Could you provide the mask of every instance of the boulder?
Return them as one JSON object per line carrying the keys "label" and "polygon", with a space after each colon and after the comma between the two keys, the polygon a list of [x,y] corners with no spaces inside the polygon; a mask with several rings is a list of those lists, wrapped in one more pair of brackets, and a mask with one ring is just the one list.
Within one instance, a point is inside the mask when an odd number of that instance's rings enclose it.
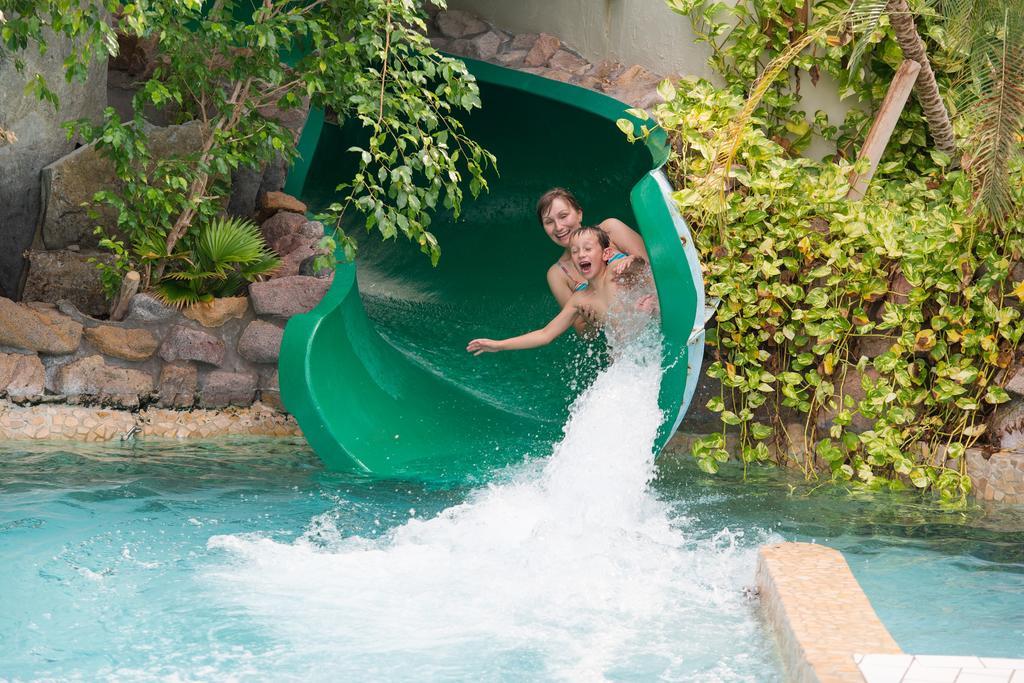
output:
{"label": "boulder", "polygon": [[508,51],[500,53],[495,57],[495,62],[501,65],[509,67],[515,67],[522,64],[527,54],[527,50],[508,50]]}
{"label": "boulder", "polygon": [[511,40],[509,46],[509,50],[523,50],[524,53],[529,51],[533,46],[539,37],[538,34],[532,33],[522,33],[514,36]]}
{"label": "boulder", "polygon": [[199,397],[199,405],[204,408],[222,408],[229,405],[244,406],[251,405],[255,397],[257,378],[255,374],[247,373],[240,373],[217,370],[209,373],[203,381]]}
{"label": "boulder", "polygon": [[1020,396],[1024,396],[1024,367],[1019,366],[1015,366],[1010,369],[1009,377],[1004,387],[1007,391]]}
{"label": "boulder", "polygon": [[197,367],[191,363],[170,363],[163,366],[159,377],[157,389],[158,396],[157,405],[164,408],[190,408],[194,404],[197,387]]}
{"label": "boulder", "polygon": [[125,321],[150,323],[167,321],[177,316],[177,311],[163,303],[151,294],[140,293],[135,295],[130,299],[128,313]]}
{"label": "boulder", "polygon": [[469,40],[468,55],[480,59],[490,61],[496,57],[502,45],[506,40],[506,36],[502,34],[492,30],[475,37]]}
{"label": "boulder", "polygon": [[331,280],[305,276],[293,276],[273,279],[265,282],[252,283],[249,288],[254,309],[258,315],[272,315],[286,318],[301,313],[310,311],[319,303],[330,287]]}
{"label": "boulder", "polygon": [[657,92],[657,87],[661,80],[660,76],[651,72],[639,65],[634,65],[622,72],[609,85],[605,90],[608,94],[634,107],[647,108],[662,101],[661,97]]}
{"label": "boulder", "polygon": [[[17,139],[10,145],[0,139],[0,232],[0,296],[21,299],[21,285],[26,264],[23,253],[30,248],[37,231],[41,202],[40,173],[43,167],[59,159],[74,149],[76,140],[69,140],[63,127],[64,121],[85,118],[98,122],[107,103],[107,68],[105,51],[100,50],[81,78],[65,79],[64,61],[75,48],[71,40],[45,29],[48,47],[44,55],[33,47],[13,54],[5,51],[0,60],[0,125]],[[27,75],[40,74],[60,101],[58,109],[25,89]],[[24,63],[23,74],[15,67],[18,59]],[[11,3],[3,3],[4,11],[11,7]]]}
{"label": "boulder", "polygon": [[873,422],[861,414],[858,408],[859,402],[866,398],[866,393],[863,387],[863,380],[866,379],[871,382],[877,381],[880,375],[875,369],[869,366],[862,373],[854,367],[850,367],[843,377],[841,368],[837,368],[836,375],[832,377],[835,387],[836,396],[832,400],[837,404],[835,408],[822,407],[819,411],[817,418],[817,430],[822,437],[828,434],[836,415],[842,408],[843,396],[849,396],[854,402],[854,407],[850,409],[853,413],[852,419],[846,429],[859,433],[872,428]]}
{"label": "boulder", "polygon": [[193,360],[219,366],[223,361],[225,353],[225,344],[221,339],[208,333],[181,325],[174,325],[160,347],[159,354],[162,359],[168,362],[179,360]]}
{"label": "boulder", "polygon": [[113,264],[114,258],[111,253],[92,251],[81,252],[68,249],[55,251],[33,250],[26,252],[29,268],[22,299],[30,301],[55,302],[66,299],[87,315],[95,317],[106,315],[110,307],[105,295],[97,266],[88,260],[96,259],[109,265]]}
{"label": "boulder", "polygon": [[560,49],[552,56],[548,62],[548,67],[554,69],[576,75],[580,75],[587,71],[590,66],[589,62],[574,54],[564,49]]}
{"label": "boulder", "polygon": [[57,355],[73,353],[77,349],[81,339],[83,329],[82,325],[54,310],[38,310],[23,304],[18,304],[8,299],[0,297],[0,344],[45,354]]}
{"label": "boulder", "polygon": [[[78,244],[84,247],[96,247],[100,238],[93,233],[98,220],[89,217],[89,207],[95,208],[100,214],[99,223],[112,230],[116,224],[116,213],[110,206],[93,204],[92,198],[97,191],[117,186],[112,164],[97,153],[91,144],[78,149],[42,169],[43,204],[41,229],[43,241],[48,249],[61,249],[70,244]],[[202,124],[198,120],[189,123],[161,128],[155,126],[148,128],[151,154],[157,159],[175,155],[182,155],[199,150],[202,145]]]}
{"label": "boulder", "polygon": [[12,354],[0,353],[0,396],[5,395],[16,401],[30,397],[43,395],[45,380],[45,369],[39,357],[34,354]]}
{"label": "boulder", "polygon": [[291,212],[301,214],[305,214],[307,210],[307,205],[291,195],[278,191],[270,191],[262,194],[260,198],[260,210],[269,216],[281,211]]}
{"label": "boulder", "polygon": [[524,61],[525,65],[531,67],[538,67],[545,66],[548,62],[555,54],[561,46],[561,41],[555,36],[545,33],[541,33],[529,50]]}
{"label": "boulder", "polygon": [[185,308],[182,312],[185,317],[195,321],[208,328],[215,328],[224,325],[228,320],[244,318],[249,306],[248,298],[244,296],[230,297],[216,298],[210,301],[197,303]]}
{"label": "boulder", "polygon": [[56,376],[56,393],[67,395],[69,402],[101,402],[133,409],[139,405],[140,397],[149,395],[153,390],[153,382],[150,374],[137,370],[107,365],[102,356],[97,354],[69,363],[58,368]]}
{"label": "boulder", "polygon": [[271,323],[259,320],[253,320],[244,330],[238,341],[237,348],[239,354],[245,359],[255,363],[277,363],[279,356],[281,343],[283,336],[283,329]]}
{"label": "boulder", "polygon": [[149,330],[138,328],[127,328],[110,325],[103,325],[85,329],[85,337],[103,354],[130,361],[140,361],[151,357],[159,345],[159,341]]}
{"label": "boulder", "polygon": [[279,254],[283,253],[279,248],[282,239],[298,232],[308,222],[304,215],[288,212],[279,212],[262,223],[261,232],[268,247]]}
{"label": "boulder", "polygon": [[1015,398],[1008,403],[998,406],[989,423],[989,432],[993,441],[1002,450],[1024,450],[1024,400]]}
{"label": "boulder", "polygon": [[443,36],[456,39],[472,36],[488,30],[487,24],[471,14],[460,10],[448,10],[439,12],[434,19],[437,28]]}
{"label": "boulder", "polygon": [[302,275],[302,264],[310,259],[314,259],[317,254],[320,253],[315,241],[313,242],[306,240],[288,251],[281,259],[281,265],[275,272],[275,277],[279,278]]}

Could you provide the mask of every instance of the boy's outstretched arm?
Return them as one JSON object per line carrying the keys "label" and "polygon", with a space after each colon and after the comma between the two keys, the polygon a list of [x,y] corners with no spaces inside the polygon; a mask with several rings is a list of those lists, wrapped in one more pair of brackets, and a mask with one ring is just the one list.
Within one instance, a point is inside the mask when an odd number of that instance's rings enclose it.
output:
{"label": "boy's outstretched arm", "polygon": [[573,296],[566,304],[562,311],[543,328],[518,336],[502,340],[494,340],[483,338],[471,340],[467,347],[467,351],[477,355],[488,352],[529,349],[546,345],[569,329],[578,314],[578,310]]}

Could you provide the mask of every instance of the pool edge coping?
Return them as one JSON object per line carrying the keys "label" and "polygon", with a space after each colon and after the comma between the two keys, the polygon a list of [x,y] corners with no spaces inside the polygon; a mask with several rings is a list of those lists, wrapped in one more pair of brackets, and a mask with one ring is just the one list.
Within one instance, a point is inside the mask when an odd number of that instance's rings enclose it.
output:
{"label": "pool edge coping", "polygon": [[853,655],[866,653],[879,654],[904,654],[877,615],[841,553],[832,547],[802,542],[784,542],[762,546],[758,552],[756,577],[763,613],[777,640],[787,679],[800,683],[862,682],[864,678]]}

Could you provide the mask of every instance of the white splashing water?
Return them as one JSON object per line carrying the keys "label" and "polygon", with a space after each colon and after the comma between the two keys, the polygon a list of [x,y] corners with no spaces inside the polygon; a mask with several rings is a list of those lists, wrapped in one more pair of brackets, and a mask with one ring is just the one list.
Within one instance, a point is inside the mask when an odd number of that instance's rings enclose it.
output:
{"label": "white splashing water", "polygon": [[754,548],[741,543],[742,532],[688,533],[695,521],[678,517],[647,489],[653,474],[652,446],[663,416],[658,407],[660,342],[649,338],[621,354],[574,403],[562,440],[547,460],[525,464],[430,520],[413,519],[377,539],[346,537],[329,513],[313,519],[304,535],[290,544],[253,536],[214,536],[207,545],[230,552],[229,560],[209,577],[224,600],[265,626],[278,646],[276,653],[298,675],[338,679],[347,673],[364,679],[445,680],[640,680],[766,681],[778,679],[776,664],[741,588],[753,582]]}

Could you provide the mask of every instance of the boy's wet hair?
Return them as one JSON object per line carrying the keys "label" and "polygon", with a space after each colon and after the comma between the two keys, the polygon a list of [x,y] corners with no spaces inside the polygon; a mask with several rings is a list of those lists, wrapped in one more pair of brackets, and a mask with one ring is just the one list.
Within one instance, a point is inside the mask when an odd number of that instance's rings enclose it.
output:
{"label": "boy's wet hair", "polygon": [[647,262],[643,257],[635,256],[630,259],[621,272],[614,276],[614,281],[622,285],[630,287],[647,283],[651,275]]}
{"label": "boy's wet hair", "polygon": [[570,243],[577,238],[585,234],[592,234],[596,236],[602,249],[606,249],[610,247],[611,243],[610,237],[605,230],[598,226],[582,226],[575,229],[569,234],[568,241]]}
{"label": "boy's wet hair", "polygon": [[560,187],[556,187],[547,191],[539,198],[536,209],[538,221],[543,225],[544,216],[550,208],[553,202],[557,199],[562,199],[574,209],[578,211],[582,211],[581,205],[572,193],[566,189]]}

